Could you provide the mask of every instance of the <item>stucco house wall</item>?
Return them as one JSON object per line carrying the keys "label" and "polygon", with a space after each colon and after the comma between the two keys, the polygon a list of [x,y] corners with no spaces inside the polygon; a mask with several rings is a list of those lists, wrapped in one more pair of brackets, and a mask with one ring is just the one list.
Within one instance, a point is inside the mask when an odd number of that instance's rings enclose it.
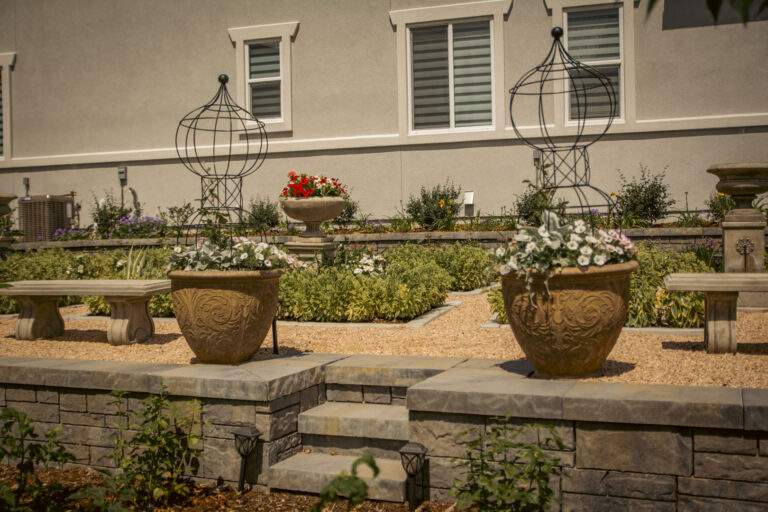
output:
{"label": "stucco house wall", "polygon": [[[450,181],[475,192],[476,211],[491,213],[511,204],[524,179],[533,179],[531,151],[516,139],[507,113],[491,130],[425,135],[409,135],[400,121],[403,49],[397,44],[403,27],[396,22],[405,10],[461,4],[447,12],[472,13],[483,8],[503,9],[501,59],[493,67],[503,78],[493,97],[502,111],[509,98],[508,90],[523,72],[542,60],[550,43],[549,29],[562,23],[562,9],[584,4],[621,4],[623,13],[625,114],[605,139],[591,148],[593,182],[609,192],[619,187],[618,169],[631,178],[643,163],[658,172],[667,166],[667,178],[681,207],[688,191],[690,206],[701,206],[716,182],[704,171],[712,162],[768,160],[768,66],[768,21],[713,25],[686,22],[701,16],[703,0],[665,1],[646,17],[646,0],[478,0],[169,0],[0,0],[0,54],[15,53],[15,65],[2,75],[11,92],[2,97],[12,116],[6,126],[6,152],[0,160],[0,191],[23,194],[22,178],[30,177],[33,194],[75,191],[84,205],[84,223],[92,196],[118,190],[116,166],[128,165],[130,186],[136,189],[147,213],[198,198],[199,182],[179,164],[173,147],[176,124],[184,114],[212,97],[218,73],[228,73],[237,85],[236,51],[227,29],[298,21],[298,29],[291,43],[291,131],[270,133],[270,155],[259,172],[246,180],[244,197],[276,197],[290,168],[333,174],[349,184],[362,209],[376,217],[390,216],[421,186]],[[557,134],[571,134],[567,127],[556,127]],[[529,112],[522,124],[536,122]]]}

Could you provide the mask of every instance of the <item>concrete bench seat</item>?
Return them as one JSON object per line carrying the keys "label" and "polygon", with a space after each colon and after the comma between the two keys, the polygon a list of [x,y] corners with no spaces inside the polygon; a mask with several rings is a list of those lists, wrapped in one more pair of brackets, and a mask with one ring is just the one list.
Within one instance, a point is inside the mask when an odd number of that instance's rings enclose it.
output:
{"label": "concrete bench seat", "polygon": [[668,291],[686,291],[703,292],[705,296],[705,343],[709,353],[737,353],[736,325],[737,305],[739,292],[768,292],[768,273],[676,273],[666,276],[664,283]]}
{"label": "concrete bench seat", "polygon": [[58,308],[58,298],[64,296],[103,296],[111,308],[111,316],[107,332],[108,341],[115,346],[149,340],[154,334],[154,324],[148,310],[148,301],[154,295],[171,291],[170,280],[36,280],[36,281],[11,281],[6,288],[0,288],[0,295],[11,296],[19,302],[20,312],[16,328],[16,338],[29,340],[59,336],[64,333],[64,324]]}

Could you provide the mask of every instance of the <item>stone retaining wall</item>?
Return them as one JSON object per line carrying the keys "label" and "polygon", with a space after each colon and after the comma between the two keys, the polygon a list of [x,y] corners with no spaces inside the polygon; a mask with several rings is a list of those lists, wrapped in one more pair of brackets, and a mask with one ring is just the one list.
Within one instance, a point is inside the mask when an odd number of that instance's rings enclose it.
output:
{"label": "stone retaining wall", "polygon": [[[512,237],[515,232],[507,231],[500,232],[490,231],[459,231],[455,232],[375,233],[360,233],[337,235],[330,237],[337,243],[352,246],[365,246],[377,251],[382,251],[389,247],[404,243],[440,243],[473,242],[490,249],[497,247],[499,243]],[[722,240],[722,230],[718,227],[690,228],[642,228],[625,230],[626,234],[635,241],[645,241],[657,243],[663,247],[678,250],[690,249],[697,244]],[[137,246],[148,247],[176,244],[176,239],[110,239],[108,240],[78,240],[55,242],[26,242],[10,244],[13,250],[32,250],[48,248],[61,248],[77,250],[83,250]],[[267,237],[267,242],[283,244],[289,241],[291,237],[280,235]]]}
{"label": "stone retaining wall", "polygon": [[[122,405],[133,413],[139,411],[141,397],[164,389],[180,405],[201,403],[203,448],[199,479],[236,481],[240,460],[235,450],[231,431],[238,426],[256,426],[263,434],[260,451],[250,466],[251,480],[266,486],[265,469],[303,448],[298,430],[298,414],[326,400],[402,404],[404,397],[409,411],[410,440],[424,444],[428,451],[428,484],[432,498],[445,498],[460,470],[454,465],[467,455],[457,435],[484,436],[499,416],[509,416],[515,424],[548,423],[554,426],[565,446],[549,452],[559,459],[564,472],[552,482],[558,498],[553,511],[755,511],[768,509],[768,390],[528,379],[529,368],[519,361],[458,360],[426,374],[410,386],[381,386],[372,369],[370,384],[325,384],[327,365],[345,356],[325,354],[310,354],[248,363],[236,367],[211,365],[178,365],[14,358],[0,358],[0,407],[13,407],[28,414],[40,430],[61,426],[63,439],[79,464],[108,468],[117,426],[124,426],[108,392],[116,388],[129,393]],[[408,375],[416,375],[418,366],[404,364]],[[355,437],[349,440],[350,454],[356,450]],[[418,358],[421,366],[432,366],[426,358]],[[382,453],[394,452],[395,448],[383,446]],[[379,356],[383,362],[392,360],[392,356]],[[381,372],[393,373],[378,363]]]}
{"label": "stone retaining wall", "polygon": [[[198,479],[237,482],[241,460],[234,446],[233,429],[244,426],[255,426],[262,434],[257,453],[247,468],[252,482],[264,483],[263,470],[298,451],[302,443],[297,430],[299,412],[316,406],[325,400],[322,366],[341,357],[329,355],[289,357],[281,361],[281,368],[275,368],[271,361],[249,363],[236,368],[211,365],[157,365],[90,361],[0,358],[0,407],[11,407],[27,414],[33,420],[37,433],[42,433],[54,427],[60,428],[62,441],[75,458],[75,464],[101,468],[113,467],[111,456],[119,426],[130,437],[125,417],[118,415],[119,408],[128,412],[132,425],[140,419],[141,401],[149,393],[158,393],[165,387],[171,400],[183,415],[198,411],[202,448],[199,472],[195,475]],[[112,388],[129,392],[120,404],[111,393]]]}
{"label": "stone retaining wall", "polygon": [[532,380],[499,368],[464,369],[460,366],[410,388],[408,394],[412,441],[424,443],[429,453],[429,482],[431,497],[445,498],[453,482],[461,474],[455,464],[467,455],[456,435],[465,432],[470,436],[483,436],[500,415],[513,415],[513,423],[546,423],[553,426],[563,441],[563,450],[549,452],[561,461],[562,475],[552,481],[558,500],[552,510],[595,512],[625,510],[654,511],[768,511],[768,390],[757,390]]}

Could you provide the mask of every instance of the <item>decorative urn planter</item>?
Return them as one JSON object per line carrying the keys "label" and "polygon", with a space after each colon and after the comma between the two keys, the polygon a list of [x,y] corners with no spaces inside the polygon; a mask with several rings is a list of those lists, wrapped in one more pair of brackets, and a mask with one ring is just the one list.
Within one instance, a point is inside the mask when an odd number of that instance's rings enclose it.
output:
{"label": "decorative urn planter", "polygon": [[324,197],[292,198],[282,198],[280,202],[283,210],[288,217],[301,221],[305,224],[306,229],[302,236],[307,237],[322,237],[323,235],[320,229],[322,222],[333,219],[341,214],[344,208],[345,200],[343,197]]}
{"label": "decorative urn planter", "polygon": [[283,271],[277,269],[253,271],[172,271],[167,274],[171,281],[173,306],[181,331],[200,363],[237,364],[247,360],[259,349],[270,327],[278,306],[278,283]]}
{"label": "decorative urn planter", "polygon": [[548,280],[549,296],[544,291],[543,279],[534,278],[533,295],[527,290],[523,279],[511,274],[503,276],[502,284],[505,309],[515,337],[526,355],[540,375],[550,377],[580,377],[599,371],[616,342],[627,317],[629,287],[631,274],[639,266],[636,260],[604,266],[590,266],[586,271],[576,267],[568,267]]}

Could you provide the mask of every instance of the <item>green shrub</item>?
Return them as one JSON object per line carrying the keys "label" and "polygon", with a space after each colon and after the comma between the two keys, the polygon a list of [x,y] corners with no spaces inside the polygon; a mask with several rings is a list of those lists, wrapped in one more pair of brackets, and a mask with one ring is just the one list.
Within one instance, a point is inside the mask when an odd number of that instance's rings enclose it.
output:
{"label": "green shrub", "polygon": [[711,194],[706,202],[706,206],[709,211],[709,218],[714,222],[718,223],[722,222],[729,211],[735,208],[735,202],[731,196],[717,192]]}
{"label": "green shrub", "polygon": [[546,210],[553,211],[561,218],[565,218],[566,208],[568,203],[565,199],[553,197],[554,191],[544,191],[526,180],[527,186],[523,193],[515,196],[515,200],[513,204],[513,210],[518,222],[530,226],[538,226],[542,224],[541,214]]}
{"label": "green shrub", "polygon": [[407,263],[396,261],[390,262],[382,274],[358,275],[348,266],[326,266],[297,269],[286,273],[280,280],[280,318],[304,321],[325,321],[332,322],[386,320],[391,321],[412,319],[443,303],[449,290],[450,276],[432,260],[424,259]]}
{"label": "green shrub", "polygon": [[498,323],[505,324],[509,323],[506,313],[503,298],[503,294],[501,289],[492,289],[487,295],[487,299],[491,308],[492,314],[496,315],[496,320]]}
{"label": "green shrub", "polygon": [[59,484],[44,485],[35,471],[37,467],[74,461],[74,456],[65,450],[59,438],[60,428],[48,429],[43,438],[35,432],[35,426],[30,418],[24,413],[9,407],[0,411],[0,463],[13,465],[17,471],[13,484],[10,488],[0,482],[0,510],[39,512],[59,510],[61,496],[64,488]]}
{"label": "green shrub", "polygon": [[487,286],[495,279],[494,263],[492,255],[487,251],[478,246],[464,243],[457,243],[448,245],[429,245],[403,244],[390,249],[385,254],[386,259],[391,262],[397,261],[405,263],[416,260],[423,261],[434,261],[442,268],[447,271],[450,277],[450,291],[466,291]]}
{"label": "green shrub", "polygon": [[[91,259],[82,253],[69,252],[62,249],[50,249],[30,252],[13,252],[8,254],[7,258],[0,260],[0,282],[23,280],[79,279],[88,274],[92,265]],[[18,306],[16,301],[10,297],[2,296],[0,300],[0,312],[5,314],[18,312]],[[62,297],[59,301],[60,307],[80,303],[81,299],[77,297]]]}
{"label": "green shrub", "polygon": [[563,450],[563,442],[552,426],[531,424],[515,425],[510,418],[494,418],[495,423],[488,427],[485,436],[465,435],[466,456],[457,464],[462,470],[463,476],[455,481],[451,492],[457,499],[458,508],[488,512],[503,511],[540,512],[548,510],[556,495],[550,486],[552,478],[561,473],[559,458],[550,454],[547,450]]}
{"label": "green shrub", "polygon": [[663,326],[668,327],[699,327],[703,325],[704,313],[704,298],[702,293],[682,292],[670,292],[665,289],[663,280],[666,275],[678,272],[711,272],[712,268],[691,252],[678,253],[670,250],[665,250],[650,244],[638,245],[637,259],[640,265],[632,277],[627,325],[637,327]]}
{"label": "green shrub", "polygon": [[141,401],[139,411],[127,411],[125,393],[114,392],[119,417],[124,420],[118,427],[112,458],[118,472],[102,471],[103,481],[102,486],[86,488],[71,496],[71,500],[85,500],[96,510],[151,510],[190,496],[194,485],[190,475],[196,474],[199,468],[201,451],[200,444],[201,410],[199,402],[193,401],[185,407],[172,403],[164,392],[158,395],[150,395]]}
{"label": "green shrub", "polygon": [[166,210],[161,209],[159,214],[160,218],[164,220],[171,235],[178,239],[184,236],[185,230],[191,221],[196,211],[193,205],[189,202],[185,202],[180,206],[176,206],[170,207]]}
{"label": "green shrub", "polygon": [[118,204],[116,200],[111,193],[106,193],[102,199],[98,199],[94,197],[91,211],[91,215],[96,227],[97,234],[102,238],[106,239],[112,237],[114,231],[117,229],[119,220],[127,215],[131,214],[132,210]]}
{"label": "green shrub", "polygon": [[640,164],[640,176],[627,181],[623,174],[619,173],[621,180],[621,188],[615,198],[616,208],[616,214],[620,220],[621,228],[646,227],[667,216],[670,208],[676,203],[671,197],[669,185],[664,182],[665,173],[652,174],[647,166]]}
{"label": "green shrub", "polygon": [[344,202],[344,206],[341,214],[332,220],[332,223],[344,227],[351,225],[356,219],[359,212],[359,203],[348,198],[346,198]]}
{"label": "green shrub", "polygon": [[257,200],[252,200],[250,204],[250,209],[248,213],[248,224],[260,234],[264,234],[279,226],[280,222],[280,213],[278,204],[268,199],[259,199]]}
{"label": "green shrub", "polygon": [[[648,244],[638,244],[637,258],[640,266],[632,275],[629,297],[627,326],[636,327],[699,327],[703,325],[704,313],[704,294],[689,292],[670,292],[665,289],[663,282],[665,276],[671,273],[682,272],[712,272],[712,266],[700,258],[709,258],[709,251],[701,250],[699,255],[693,251],[679,253]],[[486,295],[492,311],[497,315],[499,323],[508,323],[504,307],[502,290],[493,290]]]}
{"label": "green shrub", "polygon": [[461,207],[459,199],[462,189],[455,187],[451,182],[444,185],[437,185],[428,190],[423,186],[417,196],[410,196],[406,206],[406,213],[425,230],[452,230]]}

